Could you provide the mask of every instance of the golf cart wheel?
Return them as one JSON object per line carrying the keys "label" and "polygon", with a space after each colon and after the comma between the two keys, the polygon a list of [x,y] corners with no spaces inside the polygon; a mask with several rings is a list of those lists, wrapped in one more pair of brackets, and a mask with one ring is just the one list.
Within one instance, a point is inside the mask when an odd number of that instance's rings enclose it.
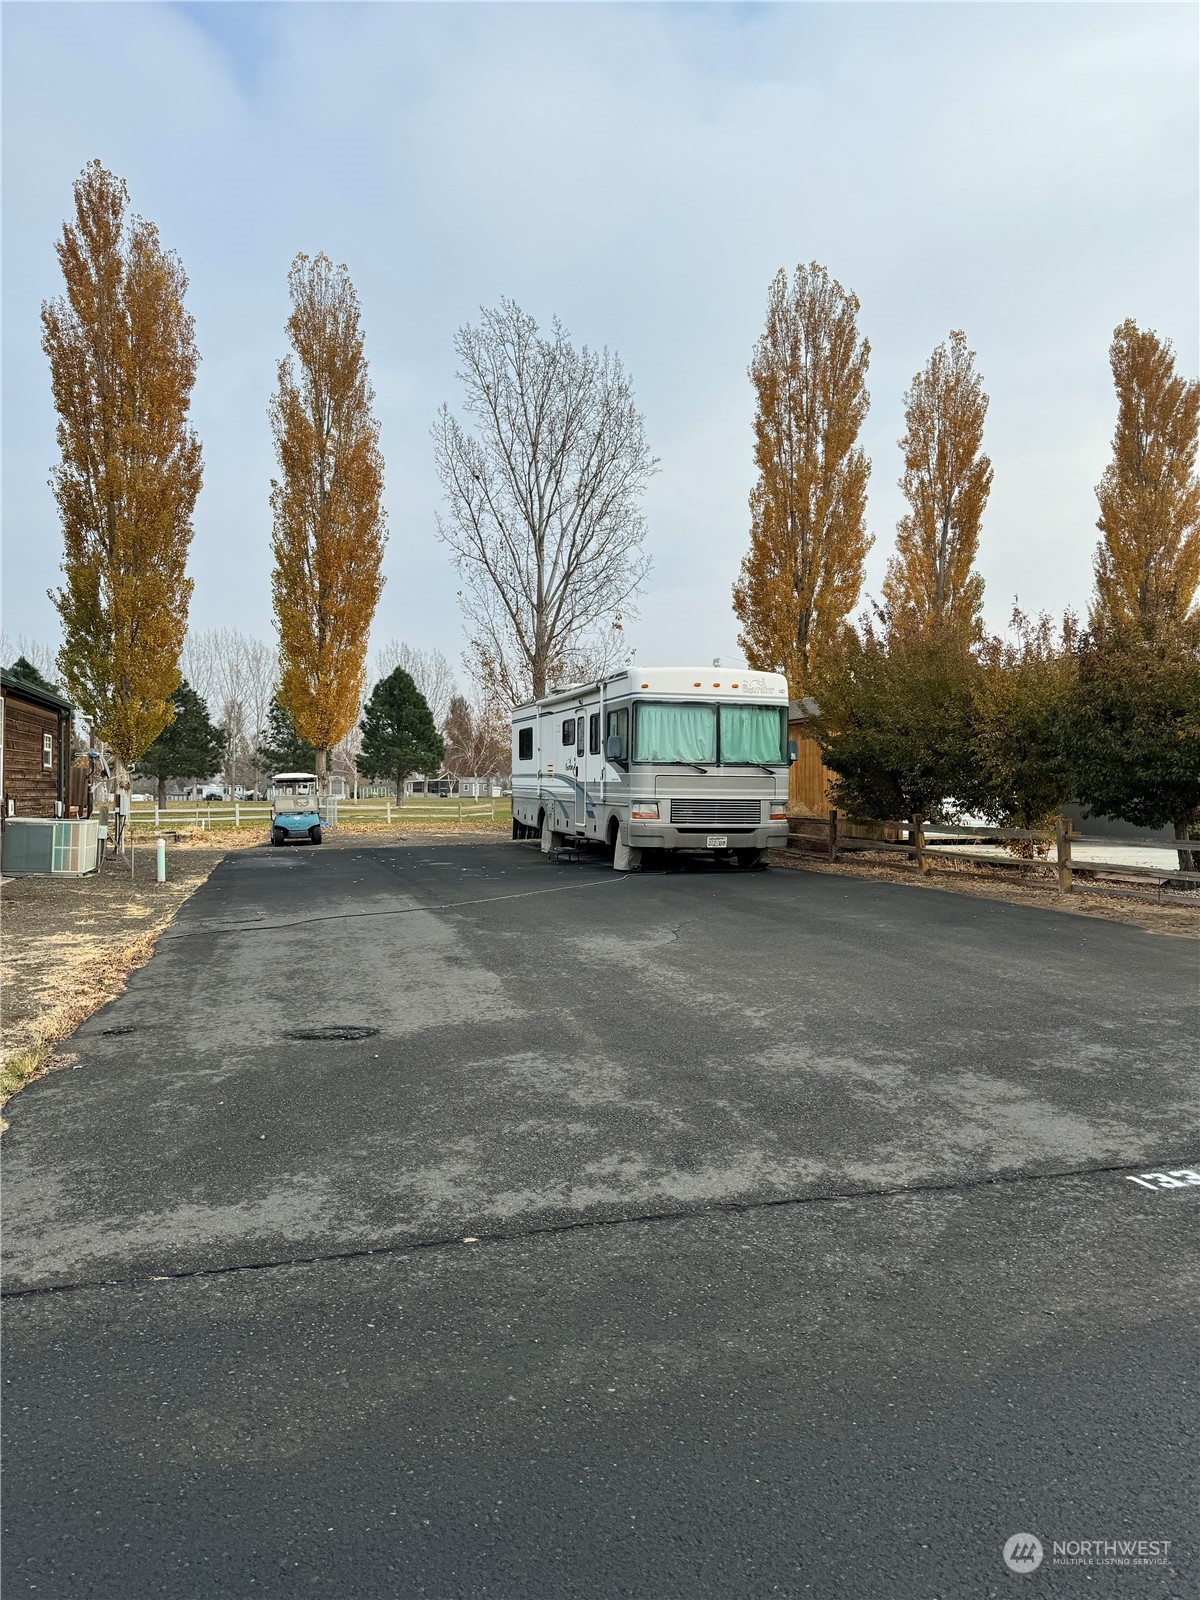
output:
{"label": "golf cart wheel", "polygon": [[282,846],[284,843],[284,835],[283,830],[274,827],[271,831],[271,842],[273,846]]}
{"label": "golf cart wheel", "polygon": [[322,842],[322,830],[319,825],[310,828],[309,833],[310,840],[315,845],[320,845]]}
{"label": "golf cart wheel", "polygon": [[764,860],[765,852],[758,849],[743,849],[733,851],[739,869],[746,870],[760,866]]}

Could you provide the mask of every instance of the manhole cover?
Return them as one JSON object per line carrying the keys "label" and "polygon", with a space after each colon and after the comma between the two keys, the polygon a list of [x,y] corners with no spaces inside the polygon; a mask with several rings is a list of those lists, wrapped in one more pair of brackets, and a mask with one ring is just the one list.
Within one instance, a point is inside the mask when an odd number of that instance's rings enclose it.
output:
{"label": "manhole cover", "polygon": [[99,1029],[101,1036],[123,1036],[132,1034],[135,1030],[134,1025],[116,1025]]}
{"label": "manhole cover", "polygon": [[379,1030],[373,1027],[350,1025],[337,1025],[333,1026],[291,1030],[285,1033],[284,1037],[290,1040],[327,1042],[332,1041],[357,1041],[377,1035]]}

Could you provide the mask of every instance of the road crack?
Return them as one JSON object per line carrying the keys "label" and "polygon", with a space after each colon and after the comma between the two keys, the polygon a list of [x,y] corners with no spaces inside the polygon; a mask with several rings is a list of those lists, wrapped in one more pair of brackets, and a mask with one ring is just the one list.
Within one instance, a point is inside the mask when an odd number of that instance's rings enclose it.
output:
{"label": "road crack", "polygon": [[4,1290],[0,1299],[17,1301],[101,1289],[143,1287],[151,1283],[176,1282],[405,1255],[432,1250],[461,1249],[467,1240],[472,1248],[603,1229],[644,1226],[758,1212],[764,1210],[896,1199],[911,1195],[966,1193],[1079,1178],[1090,1178],[1145,1171],[1154,1166],[1187,1165],[1172,1155],[1164,1157],[1144,1157],[1133,1166],[1127,1163],[1074,1167],[1036,1173],[1004,1173],[949,1182],[932,1182],[756,1200],[715,1202],[702,1206],[549,1223],[515,1230],[446,1234],[363,1247],[153,1273],[126,1278],[103,1278]]}

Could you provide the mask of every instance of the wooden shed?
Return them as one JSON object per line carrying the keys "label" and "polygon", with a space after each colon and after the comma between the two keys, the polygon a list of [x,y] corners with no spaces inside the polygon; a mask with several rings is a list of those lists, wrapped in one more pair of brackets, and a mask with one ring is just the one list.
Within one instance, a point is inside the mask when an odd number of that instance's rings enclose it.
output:
{"label": "wooden shed", "polygon": [[821,746],[805,732],[807,723],[817,711],[816,703],[807,699],[789,702],[789,739],[796,742],[797,758],[789,769],[788,811],[794,815],[826,818],[831,807],[830,788],[837,776],[823,765]]}
{"label": "wooden shed", "polygon": [[0,752],[0,792],[3,798],[3,815],[28,818],[62,816],[66,811],[73,709],[69,701],[52,690],[42,688],[5,669],[0,669]]}

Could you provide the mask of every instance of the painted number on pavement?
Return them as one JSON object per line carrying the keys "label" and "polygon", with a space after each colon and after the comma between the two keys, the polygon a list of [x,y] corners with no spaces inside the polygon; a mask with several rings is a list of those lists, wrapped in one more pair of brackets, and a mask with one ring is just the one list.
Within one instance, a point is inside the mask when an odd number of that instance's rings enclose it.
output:
{"label": "painted number on pavement", "polygon": [[1150,1172],[1137,1176],[1126,1177],[1126,1180],[1152,1190],[1176,1189],[1191,1186],[1200,1186],[1200,1172],[1190,1169],[1177,1169],[1167,1173]]}

